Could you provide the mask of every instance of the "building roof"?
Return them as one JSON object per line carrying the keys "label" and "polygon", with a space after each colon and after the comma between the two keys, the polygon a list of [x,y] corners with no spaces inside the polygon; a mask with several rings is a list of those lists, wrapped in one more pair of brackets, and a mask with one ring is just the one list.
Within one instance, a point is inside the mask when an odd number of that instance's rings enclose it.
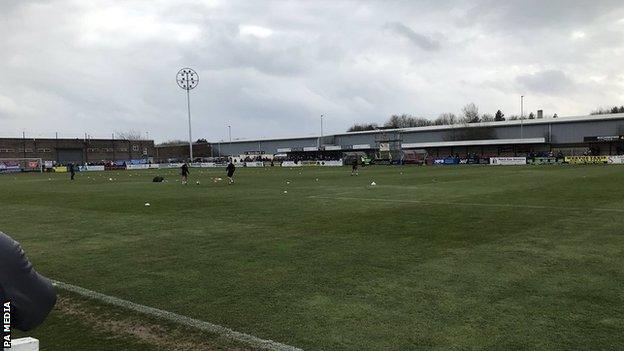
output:
{"label": "building roof", "polygon": [[502,145],[525,144],[542,144],[546,142],[546,138],[524,138],[522,139],[500,139],[478,140],[447,141],[439,142],[404,143],[400,146],[403,148],[427,148],[440,147],[463,146],[495,145]]}
{"label": "building roof", "polygon": [[[391,132],[418,132],[468,128],[499,127],[529,125],[551,124],[581,122],[589,122],[611,120],[624,120],[624,113],[616,114],[592,115],[572,116],[552,118],[553,117],[537,119],[509,120],[494,122],[465,123],[450,125],[442,125],[418,127],[387,129],[380,129],[364,131],[336,133],[324,135],[323,137],[374,134],[378,134]],[[267,138],[239,140],[233,140],[231,144],[269,141],[282,141],[300,139],[315,139],[320,137],[320,135],[306,135],[304,136],[295,136],[279,138]],[[221,141],[222,144],[228,144],[230,141]],[[216,144],[219,142],[210,142]]]}
{"label": "building roof", "polygon": [[526,125],[547,124],[597,121],[604,120],[624,120],[624,113],[619,113],[617,114],[590,115],[550,118],[514,120],[509,120],[494,122],[465,123],[450,125],[442,125],[419,127],[388,129],[382,129],[367,131],[349,132],[334,134],[338,136],[376,133],[391,132],[408,132],[429,131],[453,129],[466,128],[493,127]]}
{"label": "building roof", "polygon": [[[179,143],[173,143],[155,144],[154,147],[156,148],[175,147],[179,147],[181,146],[188,147],[190,143],[186,142],[181,142]],[[212,145],[212,143],[208,142],[192,142],[193,147],[194,146],[199,145]]]}
{"label": "building roof", "polygon": [[26,138],[18,137],[0,137],[0,140],[7,141],[21,141],[25,140],[30,141],[34,141],[51,142],[51,141],[66,142],[113,142],[111,141],[118,142],[120,141],[125,142],[139,142],[143,143],[148,142],[155,142],[151,139],[116,139],[94,138],[90,138],[86,139],[82,138],[60,138],[38,137],[34,137],[26,136]]}

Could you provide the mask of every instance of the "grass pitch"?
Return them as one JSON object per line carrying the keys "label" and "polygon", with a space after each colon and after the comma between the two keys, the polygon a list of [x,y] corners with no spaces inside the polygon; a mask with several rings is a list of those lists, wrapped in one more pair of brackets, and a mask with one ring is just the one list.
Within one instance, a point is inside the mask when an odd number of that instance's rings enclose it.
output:
{"label": "grass pitch", "polygon": [[[190,185],[180,185],[176,170],[81,173],[73,183],[66,174],[0,175],[0,228],[21,242],[38,270],[49,277],[120,298],[218,324],[252,335],[311,350],[551,350],[624,349],[624,166],[528,166],[524,167],[451,166],[447,167],[365,167],[358,177],[351,177],[347,168],[292,168],[239,169],[235,186],[210,180],[216,176],[226,178],[221,170],[192,170]],[[56,309],[47,323],[32,335],[41,338],[43,350],[63,339],[65,349],[109,350],[119,341],[128,349],[146,350],[171,348],[129,335],[112,338],[65,309]],[[168,183],[151,183],[152,176],[165,175]],[[106,313],[123,313],[100,307]]]}

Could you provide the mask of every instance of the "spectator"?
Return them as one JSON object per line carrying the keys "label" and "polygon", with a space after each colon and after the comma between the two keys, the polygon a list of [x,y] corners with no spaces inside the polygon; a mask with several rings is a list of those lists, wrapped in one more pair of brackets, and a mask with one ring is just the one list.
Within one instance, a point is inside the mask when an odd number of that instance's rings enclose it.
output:
{"label": "spectator", "polygon": [[0,232],[0,301],[7,301],[11,303],[12,311],[12,325],[19,330],[28,331],[43,323],[48,314],[56,303],[56,293],[50,281],[36,272],[32,265],[28,260],[20,245],[6,234]]}

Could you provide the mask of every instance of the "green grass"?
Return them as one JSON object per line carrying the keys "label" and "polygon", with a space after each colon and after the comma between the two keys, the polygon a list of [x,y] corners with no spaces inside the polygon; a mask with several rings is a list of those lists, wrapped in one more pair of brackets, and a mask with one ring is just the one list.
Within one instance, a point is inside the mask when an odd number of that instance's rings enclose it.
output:
{"label": "green grass", "polygon": [[108,305],[82,297],[72,293],[60,290],[56,307],[42,326],[31,332],[15,332],[14,338],[29,336],[35,337],[42,341],[40,351],[69,350],[84,350],[113,351],[122,350],[145,351],[178,350],[189,351],[253,351],[254,349],[217,335],[190,329],[185,326],[152,318],[148,316],[130,313],[126,310],[113,308]]}
{"label": "green grass", "polygon": [[[192,170],[192,184],[183,187],[177,180],[177,171],[128,171],[79,174],[72,184],[64,174],[0,175],[0,229],[20,240],[38,269],[50,277],[103,293],[222,325],[256,336],[311,350],[620,350],[624,348],[624,166],[529,166],[523,167],[451,166],[447,167],[405,167],[363,167],[359,177],[350,177],[348,168],[260,169],[238,169],[236,185],[210,181],[213,176],[225,177],[220,170]],[[44,328],[71,328],[71,316],[58,314]],[[170,182],[161,184],[150,183],[155,174],[164,174]],[[106,350],[111,347],[104,342],[89,349]]]}

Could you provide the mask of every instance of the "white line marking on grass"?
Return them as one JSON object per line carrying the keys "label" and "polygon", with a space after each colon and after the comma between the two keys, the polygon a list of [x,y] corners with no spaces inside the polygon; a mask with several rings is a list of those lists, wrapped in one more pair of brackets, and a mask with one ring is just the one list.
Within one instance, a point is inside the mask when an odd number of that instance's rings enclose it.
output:
{"label": "white line marking on grass", "polygon": [[437,205],[460,206],[492,207],[511,208],[538,209],[567,210],[597,211],[608,212],[624,213],[624,209],[594,208],[568,207],[541,205],[502,204],[490,203],[477,203],[455,202],[440,202],[432,201],[410,200],[393,199],[373,198],[347,197],[337,197],[317,195],[309,198],[337,200],[351,200],[374,201],[396,203],[409,203],[427,205]]}
{"label": "white line marking on grass", "polygon": [[[347,192],[342,192],[334,194],[329,194],[334,197],[344,195],[351,194],[354,192],[352,191],[345,191]],[[326,196],[328,195],[312,195],[311,198],[314,198]]]}
{"label": "white line marking on grass", "polygon": [[106,295],[77,286],[54,280],[52,280],[54,286],[64,290],[111,305],[125,308],[130,310],[176,323],[188,326],[204,331],[214,333],[232,340],[244,343],[253,347],[266,350],[285,351],[302,351],[304,350],[291,346],[270,340],[263,339],[247,334],[235,331],[226,327],[195,319],[171,312],[139,304],[111,296]]}

